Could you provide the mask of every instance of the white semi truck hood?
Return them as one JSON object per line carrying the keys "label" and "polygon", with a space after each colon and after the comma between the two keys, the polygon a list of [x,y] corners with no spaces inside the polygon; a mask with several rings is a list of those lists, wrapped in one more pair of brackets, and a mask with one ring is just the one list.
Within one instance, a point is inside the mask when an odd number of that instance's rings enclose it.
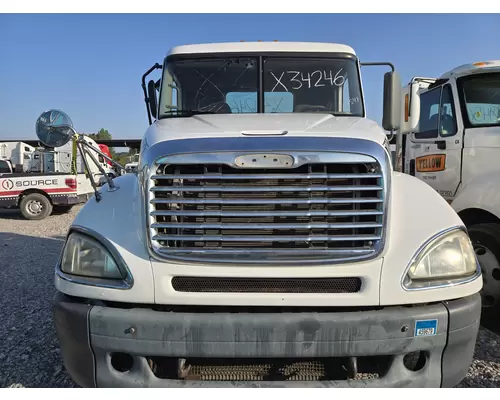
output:
{"label": "white semi truck hood", "polygon": [[168,118],[156,121],[151,125],[145,134],[145,138],[150,146],[160,141],[197,138],[218,137],[222,138],[227,137],[273,135],[282,135],[285,130],[287,136],[344,137],[370,140],[383,144],[386,137],[385,131],[373,121],[365,118],[355,117],[337,117],[332,115],[295,113],[297,114],[216,114],[200,115],[184,118]]}

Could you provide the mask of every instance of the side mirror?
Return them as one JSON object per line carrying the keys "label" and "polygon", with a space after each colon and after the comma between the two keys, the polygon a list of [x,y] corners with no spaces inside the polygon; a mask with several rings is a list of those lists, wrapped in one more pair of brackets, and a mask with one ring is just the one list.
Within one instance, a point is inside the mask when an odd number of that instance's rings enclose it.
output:
{"label": "side mirror", "polygon": [[36,122],[36,134],[42,144],[48,147],[52,148],[64,146],[75,134],[71,120],[67,114],[59,110],[52,109],[43,112],[38,118]]}
{"label": "side mirror", "polygon": [[411,83],[403,88],[402,92],[403,96],[403,100],[404,104],[401,110],[401,124],[400,133],[406,134],[418,132],[419,122],[420,106],[419,85],[416,83]]}
{"label": "side mirror", "polygon": [[155,119],[157,116],[157,105],[156,86],[154,80],[150,80],[148,83],[148,98],[150,109],[151,114]]}
{"label": "side mirror", "polygon": [[396,71],[385,73],[384,76],[383,110],[383,118],[382,125],[384,129],[388,131],[400,129],[401,121],[401,80],[399,75]]}

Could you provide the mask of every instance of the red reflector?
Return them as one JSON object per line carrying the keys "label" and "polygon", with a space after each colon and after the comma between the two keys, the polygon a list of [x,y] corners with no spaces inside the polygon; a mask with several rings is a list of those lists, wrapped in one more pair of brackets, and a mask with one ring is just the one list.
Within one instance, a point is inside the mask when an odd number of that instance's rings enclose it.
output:
{"label": "red reflector", "polygon": [[77,187],[77,183],[76,179],[72,178],[68,178],[64,180],[66,181],[65,182],[66,186],[70,187],[71,189],[75,189],[75,191]]}

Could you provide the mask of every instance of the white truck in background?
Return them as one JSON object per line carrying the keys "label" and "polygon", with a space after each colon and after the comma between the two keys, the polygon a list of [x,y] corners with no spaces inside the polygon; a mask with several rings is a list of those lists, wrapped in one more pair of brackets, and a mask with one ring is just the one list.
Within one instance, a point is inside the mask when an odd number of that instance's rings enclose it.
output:
{"label": "white truck in background", "polygon": [[404,97],[402,132],[407,133],[404,151],[404,172],[424,181],[444,197],[458,214],[467,228],[482,270],[483,281],[482,298],[484,323],[489,326],[500,321],[500,165],[496,161],[500,154],[500,60],[461,65],[443,74],[438,78],[416,77],[403,89]]}
{"label": "white truck in background", "polygon": [[29,220],[41,220],[56,212],[67,212],[76,204],[84,203],[91,197],[94,192],[85,174],[55,173],[48,174],[42,173],[3,173],[2,162],[0,159],[0,208],[19,208],[23,217]]}
{"label": "white truck in background", "polygon": [[137,170],[137,168],[139,160],[139,154],[135,154],[132,159],[134,160],[130,162],[126,164],[125,165],[125,173],[135,173]]}
{"label": "white truck in background", "polygon": [[[13,149],[10,160],[0,160],[0,208],[19,208],[24,218],[31,220],[43,220],[54,212],[67,212],[76,204],[85,203],[94,193],[89,173],[100,187],[106,182],[106,178],[98,167],[87,157],[87,167],[80,154],[73,147],[73,141],[69,141],[66,145],[52,148],[36,149],[31,147],[34,151],[29,153],[29,159],[22,170],[20,163],[15,164],[18,168],[14,169],[11,159],[15,162],[19,147],[26,144],[21,142],[17,143],[6,143],[5,149]],[[97,152],[91,150],[99,165],[111,178],[115,177],[114,171],[110,167]],[[86,135],[85,139],[92,147],[97,147],[97,143]]]}
{"label": "white truck in background", "polygon": [[35,147],[31,146],[26,143],[20,141],[18,142],[0,142],[0,160],[7,162],[12,170],[16,172],[26,172],[30,170],[32,161],[33,155],[36,150]]}
{"label": "white truck in background", "polygon": [[[142,139],[137,173],[122,175],[99,189],[99,199],[88,201],[71,224],[55,273],[54,321],[66,370],[83,387],[229,387],[259,386],[282,387],[454,387],[464,378],[472,361],[481,312],[482,276],[463,222],[442,197],[421,180],[393,170],[386,132],[400,129],[401,83],[391,63],[361,63],[351,46],[326,43],[241,42],[177,46],[170,51],[162,65],[156,64],[142,78],[150,125]],[[383,128],[366,117],[360,68],[372,65],[388,65],[394,70],[385,74]],[[74,130],[70,124],[47,124],[47,129],[67,135]],[[161,68],[161,81],[145,83],[147,75]]]}

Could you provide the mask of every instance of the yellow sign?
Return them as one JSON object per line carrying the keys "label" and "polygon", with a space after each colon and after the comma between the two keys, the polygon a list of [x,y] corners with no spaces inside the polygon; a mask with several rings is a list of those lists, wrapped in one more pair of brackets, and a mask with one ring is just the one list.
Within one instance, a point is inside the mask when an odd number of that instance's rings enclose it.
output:
{"label": "yellow sign", "polygon": [[433,172],[442,171],[445,169],[445,165],[446,155],[444,154],[440,154],[436,155],[429,155],[416,158],[416,172]]}

